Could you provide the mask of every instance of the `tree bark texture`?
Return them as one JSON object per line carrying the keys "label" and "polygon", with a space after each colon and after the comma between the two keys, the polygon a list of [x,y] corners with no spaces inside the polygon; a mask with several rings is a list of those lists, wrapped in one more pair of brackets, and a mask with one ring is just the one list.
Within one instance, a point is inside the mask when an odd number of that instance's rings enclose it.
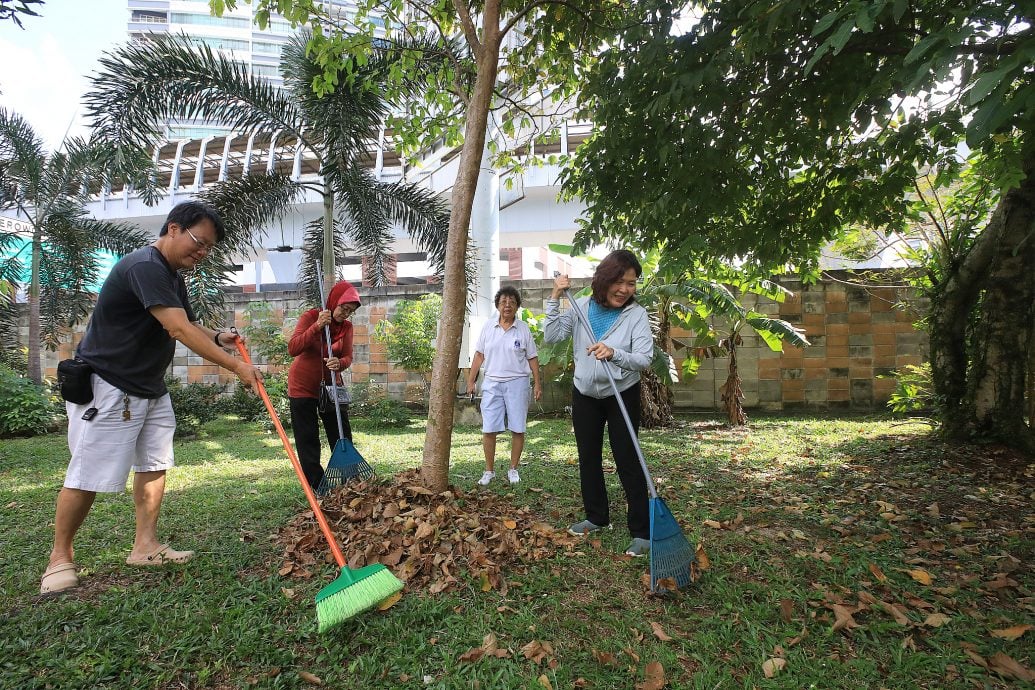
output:
{"label": "tree bark texture", "polygon": [[978,308],[978,318],[967,393],[969,406],[974,410],[970,430],[979,437],[992,439],[1031,451],[1035,449],[1030,429],[1025,421],[1025,387],[1031,351],[1030,326],[1035,315],[1035,183],[1035,165],[1031,168],[1023,182],[1004,196],[996,219],[1002,226]]}
{"label": "tree bark texture", "polygon": [[1031,429],[1025,421],[1025,383],[1031,357],[1032,320],[1035,316],[1035,236],[1035,162],[1029,159],[1025,168],[1026,177],[1020,185],[1007,193],[965,257],[932,296],[930,341],[932,376],[941,411],[944,434],[957,441],[966,441],[978,436],[1028,450],[1033,448]]}
{"label": "tree bark texture", "polygon": [[491,15],[495,15],[495,24],[483,33],[480,50],[476,51],[477,74],[466,114],[464,140],[457,177],[452,190],[451,207],[443,281],[443,306],[430,385],[428,423],[421,467],[421,474],[426,487],[434,491],[444,491],[448,485],[448,474],[460,348],[465,315],[468,280],[465,271],[469,228],[480,163],[485,142],[488,115],[497,75],[499,48],[498,12],[490,14],[488,4],[483,17],[487,23]]}
{"label": "tree bark texture", "polygon": [[28,297],[29,309],[28,354],[27,373],[30,380],[37,384],[42,384],[41,345],[40,332],[41,328],[40,319],[40,281],[42,246],[42,233],[37,227],[33,234],[32,244],[30,284]]}
{"label": "tree bark texture", "polygon": [[[663,383],[652,370],[648,369],[641,373],[641,424],[646,428],[659,428],[670,426],[673,421],[673,408],[674,398],[671,388]],[[671,353],[670,325],[668,318],[669,311],[668,300],[659,296],[659,302],[652,323],[655,345],[667,353]]]}
{"label": "tree bark texture", "polygon": [[743,399],[742,382],[739,372],[737,360],[736,342],[740,337],[735,334],[730,337],[728,378],[720,390],[723,408],[730,426],[744,426],[748,420],[743,408]]}

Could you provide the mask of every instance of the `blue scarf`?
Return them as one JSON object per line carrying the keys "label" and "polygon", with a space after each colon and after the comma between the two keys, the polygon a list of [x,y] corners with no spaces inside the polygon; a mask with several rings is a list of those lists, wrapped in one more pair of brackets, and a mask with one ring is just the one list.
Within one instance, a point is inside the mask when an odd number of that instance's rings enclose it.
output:
{"label": "blue scarf", "polygon": [[591,299],[589,302],[588,319],[595,338],[599,342],[604,335],[614,324],[622,311],[622,308],[612,308],[603,306]]}

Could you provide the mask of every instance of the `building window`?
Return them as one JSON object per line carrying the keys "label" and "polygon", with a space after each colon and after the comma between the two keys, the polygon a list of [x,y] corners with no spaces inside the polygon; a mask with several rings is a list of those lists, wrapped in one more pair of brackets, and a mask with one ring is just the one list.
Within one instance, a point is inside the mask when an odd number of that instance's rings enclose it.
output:
{"label": "building window", "polygon": [[228,17],[216,17],[206,14],[200,14],[173,12],[170,17],[171,23],[184,24],[192,24],[218,26],[233,28],[247,28],[249,25],[249,20],[244,18]]}

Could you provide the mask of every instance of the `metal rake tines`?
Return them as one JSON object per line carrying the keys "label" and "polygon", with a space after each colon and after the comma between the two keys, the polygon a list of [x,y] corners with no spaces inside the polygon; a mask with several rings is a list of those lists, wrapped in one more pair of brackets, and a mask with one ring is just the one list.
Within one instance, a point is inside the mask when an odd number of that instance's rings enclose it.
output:
{"label": "metal rake tines", "polygon": [[321,486],[327,485],[330,488],[339,486],[352,479],[358,478],[363,480],[373,478],[375,473],[372,468],[364,463],[355,463],[347,465],[334,467],[328,467],[324,474]]}

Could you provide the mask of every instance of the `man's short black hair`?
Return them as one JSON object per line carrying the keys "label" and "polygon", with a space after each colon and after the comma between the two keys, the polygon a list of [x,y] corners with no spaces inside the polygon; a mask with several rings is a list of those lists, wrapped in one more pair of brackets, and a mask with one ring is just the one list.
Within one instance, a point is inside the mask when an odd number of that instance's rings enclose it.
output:
{"label": "man's short black hair", "polygon": [[508,296],[513,298],[516,302],[517,307],[520,308],[521,304],[521,298],[517,289],[511,286],[507,286],[499,289],[494,298],[494,305],[498,308],[500,300],[503,296]]}
{"label": "man's short black hair", "polygon": [[189,229],[206,219],[210,220],[214,225],[217,237],[216,242],[221,242],[225,237],[225,227],[221,217],[216,209],[206,203],[198,201],[186,201],[178,204],[170,211],[158,236],[166,236],[170,224],[174,223],[185,229]]}

